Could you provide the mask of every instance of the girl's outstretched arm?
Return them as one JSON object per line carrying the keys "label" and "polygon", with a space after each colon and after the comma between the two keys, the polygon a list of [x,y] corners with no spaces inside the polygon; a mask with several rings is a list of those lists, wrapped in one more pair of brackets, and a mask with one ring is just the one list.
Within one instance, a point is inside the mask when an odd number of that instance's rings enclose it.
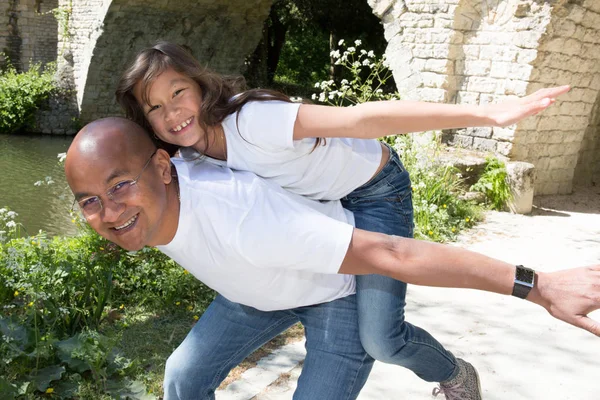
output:
{"label": "girl's outstretched arm", "polygon": [[363,103],[353,107],[335,107],[301,104],[294,127],[294,140],[316,137],[349,137],[366,139],[413,132],[470,127],[497,126],[503,127],[516,123],[524,118],[539,113],[555,102],[556,98],[570,90],[570,85],[543,89],[522,98],[512,99],[496,104],[477,105],[447,104],[410,101],[384,101]]}

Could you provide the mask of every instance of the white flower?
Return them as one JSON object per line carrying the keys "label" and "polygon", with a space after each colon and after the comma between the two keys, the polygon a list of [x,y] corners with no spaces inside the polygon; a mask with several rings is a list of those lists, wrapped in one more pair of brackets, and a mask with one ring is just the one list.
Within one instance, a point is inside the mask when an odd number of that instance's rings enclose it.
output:
{"label": "white flower", "polygon": [[363,55],[367,54],[367,51],[363,49],[362,50],[361,48],[360,53]]}
{"label": "white flower", "polygon": [[371,65],[370,64],[370,61],[368,59],[364,59],[366,60],[363,60],[362,65],[367,66]]}
{"label": "white flower", "polygon": [[319,101],[322,102],[326,101],[325,100],[325,95],[324,93],[320,93],[319,97]]}
{"label": "white flower", "polygon": [[342,79],[341,84],[343,85],[347,85],[349,83],[347,79]]}
{"label": "white flower", "polygon": [[317,99],[317,95],[316,94],[312,94],[311,98],[312,100],[316,100]]}
{"label": "white flower", "polygon": [[5,208],[0,208],[0,215],[4,215],[8,210]]}
{"label": "white flower", "polygon": [[6,215],[9,218],[13,218],[18,215],[16,212],[12,211],[8,211]]}
{"label": "white flower", "polygon": [[356,48],[354,47],[348,47],[347,50],[349,53],[354,53],[356,50]]}
{"label": "white flower", "polygon": [[64,162],[66,158],[67,153],[65,152],[61,153],[60,152],[57,156],[57,159],[58,157],[60,163]]}
{"label": "white flower", "polygon": [[340,46],[344,44],[344,39],[340,39],[338,42],[338,46]]}
{"label": "white flower", "polygon": [[9,228],[14,228],[16,227],[16,223],[13,221],[9,221],[6,223],[6,227]]}
{"label": "white flower", "polygon": [[315,83],[314,87],[316,88],[320,88],[320,83],[318,82],[316,83]]}
{"label": "white flower", "polygon": [[42,181],[38,181],[34,183],[34,186],[41,186],[43,182]]}
{"label": "white flower", "polygon": [[375,93],[379,93],[377,94],[383,93],[383,90],[380,88],[376,90]]}
{"label": "white flower", "polygon": [[371,50],[367,53],[368,57],[375,57],[374,51],[372,50]]}
{"label": "white flower", "polygon": [[360,62],[356,61],[354,62],[353,62],[352,66],[355,67],[360,67],[361,63],[360,65]]}
{"label": "white flower", "polygon": [[330,57],[335,58],[340,58],[340,54],[339,50],[334,50],[330,52]]}
{"label": "white flower", "polygon": [[362,41],[358,39],[356,40],[354,41],[356,42],[354,42],[356,46],[360,46],[362,43]]}

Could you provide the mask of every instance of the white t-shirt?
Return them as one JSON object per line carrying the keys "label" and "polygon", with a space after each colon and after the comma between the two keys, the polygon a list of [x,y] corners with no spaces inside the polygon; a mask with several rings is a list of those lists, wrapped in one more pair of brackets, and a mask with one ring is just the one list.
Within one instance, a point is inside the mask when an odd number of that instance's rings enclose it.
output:
{"label": "white t-shirt", "polygon": [[349,246],[353,230],[353,218],[350,212],[342,208],[339,201],[318,202],[290,193],[250,172],[236,171],[199,160],[194,162],[173,159],[179,178],[181,203],[178,229],[174,238],[169,244],[157,247],[204,283],[232,301],[267,311],[286,309],[322,303],[346,296],[355,292],[355,278],[350,275],[337,274]]}
{"label": "white t-shirt", "polygon": [[[316,138],[293,141],[293,129],[300,104],[277,101],[253,101],[244,105],[241,110],[226,117],[222,123],[227,143],[227,162],[206,158],[211,162],[239,170],[250,171],[266,179],[272,180],[280,186],[292,192],[317,200],[335,200],[340,199],[365,183],[375,174],[380,163],[382,152],[380,143],[373,139],[327,138],[326,145],[315,146]],[[182,154],[185,159],[197,158],[198,154],[191,149],[182,149]]]}

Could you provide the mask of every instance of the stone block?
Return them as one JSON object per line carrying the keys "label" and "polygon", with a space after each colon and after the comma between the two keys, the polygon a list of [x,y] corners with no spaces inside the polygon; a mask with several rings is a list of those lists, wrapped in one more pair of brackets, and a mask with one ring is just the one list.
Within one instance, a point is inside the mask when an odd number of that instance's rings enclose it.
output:
{"label": "stone block", "polygon": [[495,93],[498,86],[498,81],[494,79],[490,78],[482,77],[469,77],[468,82],[468,91],[474,92],[487,93]]}
{"label": "stone block", "polygon": [[509,142],[498,142],[497,144],[497,148],[496,152],[504,156],[509,157],[511,154],[513,146],[513,144]]}
{"label": "stone block", "polygon": [[492,130],[492,135],[491,137],[496,140],[503,141],[511,141],[514,137],[515,133],[515,129],[511,128],[493,127]]}
{"label": "stone block", "polygon": [[496,152],[497,141],[490,139],[482,138],[478,137],[474,137],[473,140],[473,148],[477,150],[484,151],[492,152]]}
{"label": "stone block", "polygon": [[506,162],[507,178],[513,197],[509,202],[508,207],[511,212],[518,214],[529,214],[532,209],[534,192],[535,190],[535,169],[534,165],[529,163],[511,161],[513,162]]}
{"label": "stone block", "polygon": [[490,72],[490,68],[493,68],[491,61],[487,60],[482,61],[469,61],[465,63],[464,72],[465,75],[482,76],[487,76]]}

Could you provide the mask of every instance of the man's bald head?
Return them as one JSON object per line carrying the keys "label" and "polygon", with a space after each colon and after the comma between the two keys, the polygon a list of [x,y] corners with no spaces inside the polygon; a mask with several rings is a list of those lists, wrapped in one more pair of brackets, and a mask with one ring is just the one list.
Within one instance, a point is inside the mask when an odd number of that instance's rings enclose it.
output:
{"label": "man's bald head", "polygon": [[83,157],[89,160],[89,157],[108,157],[113,158],[124,155],[128,158],[145,157],[156,148],[149,135],[141,126],[127,119],[116,117],[111,117],[97,120],[86,125],[78,132],[67,153],[67,157],[65,166],[65,170],[68,171],[70,166]]}
{"label": "man's bald head", "polygon": [[68,150],[65,165],[65,173],[70,187],[80,205],[86,210],[92,205],[99,205],[98,210],[84,215],[92,228],[106,238],[129,250],[137,250],[147,245],[165,244],[176,230],[179,205],[177,199],[177,190],[172,186],[172,169],[168,153],[163,150],[158,150],[147,132],[140,126],[133,122],[123,118],[105,118],[93,122],[85,126],[77,135]]}

